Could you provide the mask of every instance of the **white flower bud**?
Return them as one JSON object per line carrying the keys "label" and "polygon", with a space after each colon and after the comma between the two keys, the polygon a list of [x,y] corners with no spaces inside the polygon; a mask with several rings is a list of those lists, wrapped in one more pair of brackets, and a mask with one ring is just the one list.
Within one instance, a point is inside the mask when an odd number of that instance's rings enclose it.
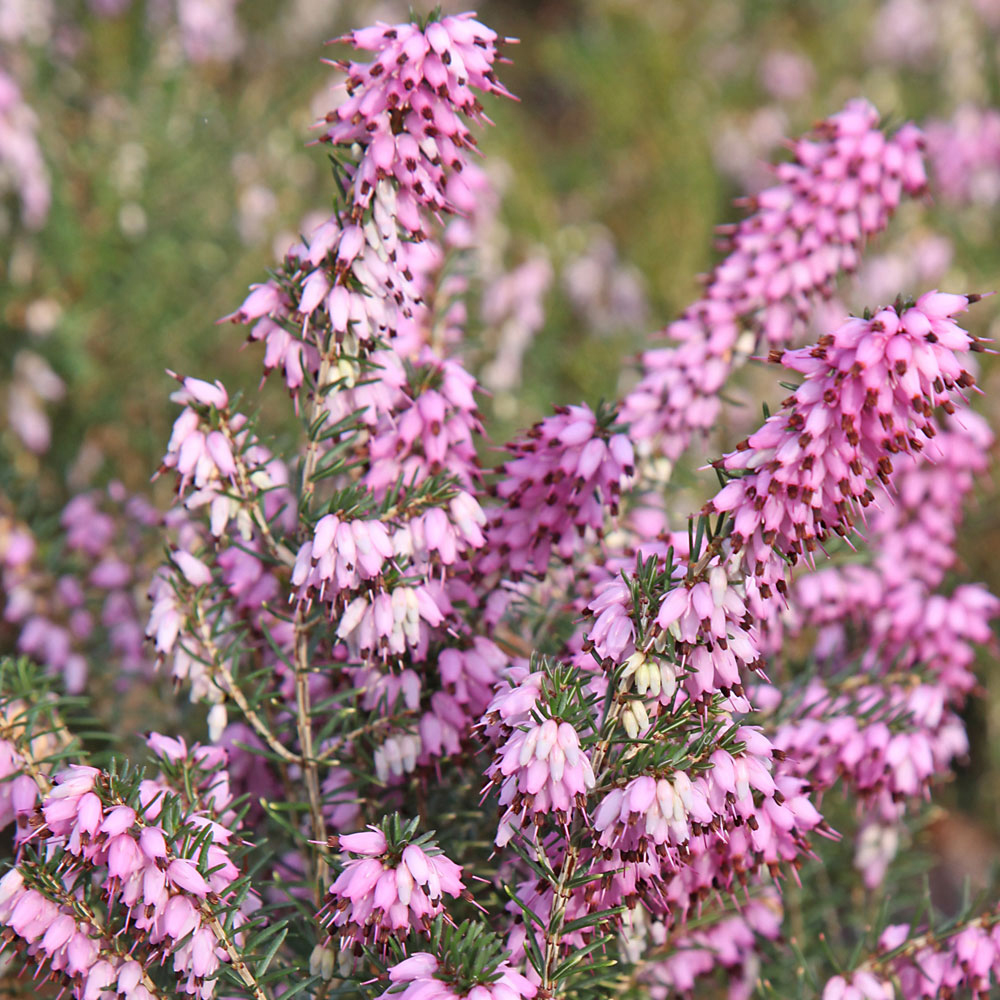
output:
{"label": "white flower bud", "polygon": [[644,703],[640,700],[634,700],[630,706],[634,715],[641,732],[649,727],[649,718]]}
{"label": "white flower bud", "polygon": [[212,706],[209,712],[207,721],[210,741],[214,743],[218,742],[228,723],[228,716],[226,707],[224,703],[219,703]]}
{"label": "white flower bud", "polygon": [[309,963],[310,975],[318,975],[324,980],[330,980],[333,976],[335,961],[335,953],[331,948],[318,943],[311,952]]}

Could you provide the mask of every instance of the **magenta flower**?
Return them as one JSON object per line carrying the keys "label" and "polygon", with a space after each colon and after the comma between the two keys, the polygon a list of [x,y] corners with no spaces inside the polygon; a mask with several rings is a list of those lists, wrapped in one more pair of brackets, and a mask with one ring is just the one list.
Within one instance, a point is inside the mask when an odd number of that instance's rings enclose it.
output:
{"label": "magenta flower", "polygon": [[717,691],[742,695],[741,670],[763,670],[756,629],[752,624],[744,599],[729,582],[723,566],[715,565],[707,578],[691,585],[683,584],[668,592],[662,600],[656,619],[657,626],[673,636],[679,651],[680,663],[691,668],[682,682],[691,697],[697,699]]}
{"label": "magenta flower", "polygon": [[974,384],[974,378],[962,367],[958,356],[974,348],[973,339],[952,320],[968,307],[969,297],[928,292],[912,308],[880,310],[871,320],[853,318],[815,347],[782,353],[781,364],[806,376],[802,385],[760,429],[717,464],[727,471],[746,473],[730,482],[707,504],[706,511],[729,513],[733,520],[732,543],[734,551],[743,551],[743,562],[758,581],[764,598],[773,586],[786,587],[784,563],[773,555],[775,548],[793,563],[804,555],[808,559],[831,533],[847,534],[859,512],[874,499],[868,481],[889,479],[893,455],[921,450],[918,431],[931,438],[936,432],[931,407],[952,407],[951,394]]}
{"label": "magenta flower", "polygon": [[413,930],[427,931],[433,918],[444,911],[444,895],[458,897],[466,891],[461,876],[462,869],[430,845],[428,851],[413,843],[391,851],[385,834],[374,826],[363,832],[340,836],[339,843],[341,850],[350,855],[341,873],[330,888],[331,898],[319,913],[326,926],[338,929],[344,940],[385,944],[390,937],[403,938]]}
{"label": "magenta flower", "polygon": [[563,408],[531,429],[525,439],[508,446],[515,457],[504,464],[504,477],[497,486],[497,494],[505,503],[496,513],[487,530],[487,546],[478,566],[483,574],[501,573],[505,577],[518,581],[523,574],[544,575],[553,553],[568,562],[583,545],[582,539],[601,534],[607,512],[616,513],[619,495],[635,471],[632,445],[626,435],[599,428],[596,415],[584,405]]}
{"label": "magenta flower", "polygon": [[375,52],[372,63],[334,63],[347,74],[347,100],[328,116],[324,140],[347,146],[360,142],[364,153],[353,173],[355,205],[360,209],[368,205],[380,181],[390,177],[398,187],[394,208],[397,219],[408,232],[421,234],[424,226],[423,210],[469,212],[475,203],[461,175],[474,140],[462,116],[480,119],[483,112],[472,90],[510,96],[496,80],[492,69],[497,57],[497,34],[474,19],[472,13],[432,20],[423,31],[414,24],[377,25],[340,38],[357,49]]}
{"label": "magenta flower", "polygon": [[508,740],[498,749],[496,758],[487,771],[487,776],[500,785],[499,802],[507,810],[502,815],[496,841],[502,847],[525,820],[537,815],[554,812],[565,820],[574,810],[583,806],[587,792],[594,786],[594,776],[588,756],[581,747],[577,731],[567,722],[550,718],[539,724],[530,724],[514,731]]}
{"label": "magenta flower", "polygon": [[719,390],[737,362],[752,353],[759,339],[776,346],[789,343],[816,299],[831,294],[837,274],[855,270],[864,241],[885,227],[903,195],[918,196],[926,185],[919,130],[906,124],[889,139],[877,128],[878,114],[871,105],[858,99],[817,127],[815,138],[803,138],[794,143],[795,160],[776,167],[781,183],[760,193],[752,203],[755,210],[745,221],[721,231],[730,253],[710,276],[703,296],[663,332],[674,344],[647,351],[642,358],[644,376],[623,402],[622,420],[630,424],[632,438],[651,454],[660,451],[673,461],[684,451],[694,434],[711,428],[719,414]]}

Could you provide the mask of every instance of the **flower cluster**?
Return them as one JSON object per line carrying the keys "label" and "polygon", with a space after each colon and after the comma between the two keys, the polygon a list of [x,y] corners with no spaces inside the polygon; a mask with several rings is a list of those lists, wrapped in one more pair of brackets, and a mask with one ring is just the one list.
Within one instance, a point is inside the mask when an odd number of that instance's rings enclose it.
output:
{"label": "flower cluster", "polygon": [[403,937],[412,930],[429,931],[432,919],[443,912],[445,895],[457,898],[465,892],[460,868],[424,838],[419,842],[389,844],[384,830],[372,827],[368,831],[339,836],[339,849],[350,855],[341,873],[330,888],[331,898],[320,913],[321,918],[331,930],[336,929],[344,941],[381,944],[385,946],[387,939]]}
{"label": "flower cluster", "polygon": [[[382,994],[382,998],[401,997],[411,1000],[426,998],[430,1000],[508,1000],[529,1000],[537,994],[537,987],[505,962],[498,965],[484,982],[474,984],[467,990],[455,983],[450,983],[447,974],[442,975],[441,962],[435,955],[425,952],[418,952],[389,968],[390,987]],[[401,984],[406,984],[403,989],[398,989]]]}
{"label": "flower cluster", "polygon": [[570,723],[550,718],[541,723],[516,730],[498,751],[497,759],[487,771],[487,777],[500,782],[499,803],[505,810],[496,841],[501,845],[506,842],[514,828],[519,828],[526,817],[553,812],[566,817],[583,803],[585,795],[594,785],[593,771],[586,753],[581,749],[579,735]]}
{"label": "flower cluster", "polygon": [[496,34],[467,14],[430,21],[424,30],[412,24],[389,25],[379,24],[341,38],[357,49],[373,51],[377,56],[369,63],[336,63],[346,74],[347,100],[329,115],[324,140],[346,146],[359,142],[364,148],[363,156],[352,172],[355,206],[363,209],[370,204],[380,181],[389,176],[395,180],[394,214],[406,231],[419,236],[426,224],[421,210],[463,212],[473,209],[475,200],[461,175],[475,141],[462,116],[480,117],[482,110],[473,90],[510,96],[493,74],[498,39]]}
{"label": "flower cluster", "polygon": [[763,427],[716,464],[723,470],[737,475],[708,504],[706,512],[727,513],[733,519],[732,544],[766,596],[771,587],[786,587],[784,566],[772,553],[778,551],[793,564],[804,556],[807,560],[833,533],[845,535],[853,525],[859,509],[872,503],[871,480],[889,481],[894,454],[918,451],[924,446],[917,434],[932,438],[936,431],[932,407],[954,408],[953,394],[974,385],[974,377],[961,365],[960,356],[979,346],[953,319],[969,305],[970,297],[928,292],[910,308],[882,308],[869,319],[853,318],[814,347],[782,352],[777,358],[783,366],[805,376],[803,383]]}
{"label": "flower cluster", "polygon": [[59,559],[61,572],[55,574],[43,564],[34,539],[26,526],[11,524],[7,530],[3,572],[4,618],[19,628],[17,647],[62,677],[68,690],[77,694],[86,688],[92,644],[105,639],[123,675],[148,673],[151,664],[143,642],[141,575],[144,567],[134,565],[132,553],[145,547],[162,520],[155,510],[140,496],[129,496],[121,483],[112,482],[103,495],[96,490],[77,494],[65,507],[59,519],[64,536]]}
{"label": "flower cluster", "polygon": [[635,471],[633,447],[627,435],[613,432],[589,407],[582,405],[560,408],[555,415],[534,426],[525,439],[508,447],[515,457],[507,461],[495,492],[503,502],[488,530],[488,546],[477,567],[484,575],[500,573],[507,579],[518,580],[524,574],[545,575],[552,553],[569,562],[587,538],[602,532],[606,510],[616,514],[619,496]]}
{"label": "flower cluster", "polygon": [[698,930],[670,939],[665,926],[653,922],[645,935],[636,937],[657,954],[665,952],[666,958],[649,962],[641,980],[655,1000],[663,1000],[674,993],[685,995],[693,993],[698,979],[720,966],[725,969],[730,988],[729,995],[734,998],[748,998],[752,995],[761,964],[756,952],[760,939],[773,940],[779,935],[781,924],[781,903],[776,893],[764,893],[761,898],[752,900],[736,915],[726,917],[704,930]]}
{"label": "flower cluster", "polygon": [[[931,933],[911,940],[911,929],[907,924],[889,925],[881,935],[879,945],[887,954],[885,964],[900,984],[905,996],[917,998],[930,998],[967,989],[972,996],[985,996],[1000,978],[1000,932],[997,928],[995,913],[970,921],[952,936],[941,939]],[[896,958],[891,955],[899,948],[904,948]]]}
{"label": "flower cluster", "polygon": [[776,726],[773,741],[788,757],[787,771],[806,779],[817,793],[846,781],[854,795],[888,823],[899,818],[906,800],[922,795],[933,779],[948,771],[955,760],[964,756],[969,747],[962,720],[946,703],[945,691],[937,684],[918,684],[914,686],[871,684],[833,692],[818,680],[812,682],[796,705],[794,717]]}
{"label": "flower cluster", "polygon": [[935,188],[951,203],[994,206],[1000,198],[1000,113],[994,108],[985,108],[966,104],[958,108],[951,120],[940,120],[929,123],[925,129],[928,161]]}
{"label": "flower cluster", "polygon": [[648,350],[642,357],[643,378],[624,400],[622,418],[631,424],[633,437],[675,460],[697,432],[711,429],[719,412],[719,391],[738,359],[750,355],[759,338],[774,346],[789,343],[817,297],[830,296],[837,274],[856,269],[864,241],[884,229],[903,195],[918,196],[926,185],[919,130],[908,124],[888,138],[878,129],[878,114],[868,102],[855,101],[817,127],[815,138],[802,138],[793,145],[795,159],[776,168],[780,184],[759,193],[752,203],[753,213],[741,223],[721,230],[728,254],[709,276],[703,296],[663,331],[676,345]]}
{"label": "flower cluster", "polygon": [[649,848],[665,856],[671,867],[678,868],[687,854],[691,839],[709,831],[718,832],[747,825],[755,850],[766,851],[777,829],[790,831],[801,824],[807,830],[815,823],[816,812],[805,797],[794,794],[795,784],[783,783],[784,794],[778,789],[771,771],[773,750],[763,734],[744,728],[737,730],[736,737],[747,742],[748,751],[735,756],[719,748],[710,757],[711,768],[693,779],[683,770],[658,778],[645,774],[608,793],[594,812],[593,824],[602,846],[620,851],[624,855],[644,855]]}
{"label": "flower cluster", "polygon": [[[506,445],[506,461],[489,471],[476,375],[461,360],[469,283],[463,263],[498,211],[487,174],[472,163],[481,96],[510,96],[494,75],[502,41],[470,14],[432,15],[421,23],[377,24],[337,40],[368,55],[334,59],[345,93],[318,126],[334,165],[337,197],[231,316],[263,350],[263,373],[281,372],[300,432],[269,430],[270,407],[237,407],[223,382],[172,373],[179,412],[161,465],[175,492],[164,516],[112,488],[78,495],[63,511],[59,546],[34,538],[11,509],[0,508],[0,564],[11,643],[43,666],[0,659],[0,825],[12,824],[13,868],[0,878],[0,949],[86,1000],[185,994],[207,1000],[234,989],[258,1000],[364,989],[409,1000],[531,1000],[535,997],[694,993],[702,977],[724,969],[733,999],[750,997],[765,948],[781,948],[781,881],[820,857],[820,839],[853,833],[862,882],[874,891],[886,876],[911,810],[969,749],[961,713],[976,684],[972,662],[1000,605],[982,586],[945,580],[957,569],[957,525],[993,437],[965,405],[979,373],[967,356],[984,345],[955,319],[977,296],[933,292],[826,326],[812,346],[790,346],[905,197],[925,190],[921,135],[912,124],[885,134],[871,105],[856,100],[796,144],[744,221],[723,231],[723,254],[698,301],[665,331],[673,345],[645,352],[641,382],[616,404],[563,406]],[[73,737],[87,680],[93,647],[134,677],[148,662],[138,616],[143,588],[152,602],[145,638],[207,714],[208,746],[151,734],[156,776]],[[878,950],[835,978],[803,954],[799,976],[826,983],[824,1000],[918,996],[988,989],[998,965],[993,915],[937,934],[890,927]],[[685,525],[691,490],[671,491],[665,474],[696,433],[717,423],[724,380],[762,342],[796,383],[779,409],[715,464],[721,487]],[[484,319],[512,334],[486,373],[502,389],[540,319],[555,256],[538,253],[483,293]],[[623,273],[600,244],[571,263],[572,302],[606,315]],[[212,50],[206,0],[178,3],[181,28]],[[234,26],[230,0],[217,0],[221,33]],[[809,927],[808,892],[800,892],[793,919]],[[418,817],[434,817],[440,840],[417,834]],[[838,814],[838,785],[861,815]],[[159,563],[145,575],[150,535]],[[853,555],[862,534],[872,554]]]}
{"label": "flower cluster", "polygon": [[919,1000],[968,992],[972,997],[986,997],[1000,978],[1000,932],[997,927],[995,914],[990,913],[970,921],[951,933],[938,936],[933,931],[914,933],[909,924],[892,924],[884,930],[879,939],[879,952],[869,961],[869,967],[829,979],[823,989],[822,1000],[892,1000],[897,994],[893,984],[897,982],[902,996]]}
{"label": "flower cluster", "polygon": [[[13,944],[36,960],[68,975],[82,998],[92,996],[97,988],[126,996],[157,995],[137,956],[171,958],[178,991],[206,999],[214,995],[220,961],[232,960],[233,935],[258,904],[252,896],[235,897],[231,886],[240,873],[228,854],[237,841],[223,756],[216,748],[186,747],[181,741],[152,734],[149,741],[169,771],[188,774],[183,784],[198,797],[198,807],[178,813],[179,795],[168,778],[138,780],[125,796],[119,780],[90,766],[74,765],[56,774],[30,821],[17,831],[22,848],[21,862],[5,876],[0,893],[0,917],[14,935]],[[126,953],[115,940],[125,926],[131,927],[132,946]],[[232,931],[224,931],[221,919],[231,920]],[[91,881],[98,896],[83,889]]]}

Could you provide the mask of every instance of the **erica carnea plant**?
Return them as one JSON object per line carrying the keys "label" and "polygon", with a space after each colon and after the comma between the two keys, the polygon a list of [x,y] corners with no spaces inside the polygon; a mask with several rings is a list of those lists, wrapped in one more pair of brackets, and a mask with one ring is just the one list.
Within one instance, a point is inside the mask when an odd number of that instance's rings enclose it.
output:
{"label": "erica carnea plant", "polygon": [[[801,139],[738,224],[723,229],[723,251],[700,296],[644,355],[636,384],[616,403],[560,405],[491,460],[466,351],[463,258],[491,189],[475,149],[489,103],[511,97],[497,76],[512,42],[464,14],[362,29],[337,40],[343,97],[317,126],[331,163],[333,210],[308,229],[230,317],[260,349],[265,377],[283,382],[301,429],[295,441],[274,433],[256,407],[205,372],[173,374],[178,415],[158,473],[175,484],[174,505],[161,512],[116,486],[76,497],[62,516],[63,541],[42,549],[11,503],[0,511],[5,609],[21,658],[5,660],[0,675],[0,820],[11,833],[12,857],[0,881],[1,966],[5,977],[78,998],[401,997],[410,1000],[679,996],[870,998],[987,995],[1000,969],[1000,914],[988,897],[944,918],[910,891],[891,892],[900,848],[968,746],[962,712],[978,685],[972,667],[1000,605],[981,585],[953,582],[963,502],[987,464],[992,432],[970,408],[984,341],[963,326],[978,295],[925,290],[813,331],[815,314],[902,201],[927,191],[922,134],[912,123],[886,132],[872,106],[857,99]],[[147,733],[144,760],[106,750],[86,712],[96,672],[119,693],[148,677],[155,663],[203,712],[181,732]],[[742,441],[712,441],[732,371],[751,357],[768,362],[785,394]],[[719,482],[685,512],[670,471],[689,448]]]}

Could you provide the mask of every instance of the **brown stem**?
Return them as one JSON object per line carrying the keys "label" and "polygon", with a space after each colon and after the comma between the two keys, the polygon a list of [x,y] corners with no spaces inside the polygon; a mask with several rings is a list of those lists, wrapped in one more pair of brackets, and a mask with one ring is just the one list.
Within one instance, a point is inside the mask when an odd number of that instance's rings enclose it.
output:
{"label": "brown stem", "polygon": [[[213,638],[200,601],[195,598],[193,602],[198,637],[210,658],[211,662],[213,682],[236,703],[246,720],[271,750],[287,763],[301,764],[302,760],[300,756],[287,749],[274,735],[268,725],[250,705],[231,672]],[[224,684],[219,683],[217,676],[221,676]]]}
{"label": "brown stem", "polygon": [[[124,939],[110,936],[99,915],[83,899],[70,895],[62,886],[46,884],[40,891],[49,898],[54,898],[66,908],[79,914],[97,931],[101,939],[102,950],[126,961],[135,957],[131,953],[123,950]],[[155,998],[165,997],[143,968],[141,974],[141,982],[148,992]]]}
{"label": "brown stem", "polygon": [[326,826],[322,811],[322,804],[317,761],[313,749],[310,694],[308,684],[309,667],[308,658],[308,633],[299,607],[295,617],[295,668],[296,716],[303,772],[309,803],[316,852],[315,866],[314,895],[317,906],[321,905],[329,885],[329,870]]}
{"label": "brown stem", "polygon": [[[313,478],[320,456],[319,442],[312,437],[307,444],[303,467],[302,480],[302,491],[300,499],[300,509],[305,508],[315,489]],[[311,402],[308,420],[310,428],[314,425],[320,414],[323,390],[329,378],[332,365],[331,357],[328,352],[324,351],[322,357],[314,393]]]}
{"label": "brown stem", "polygon": [[258,501],[258,494],[252,483],[250,473],[243,459],[228,423],[223,421],[221,426],[222,432],[227,439],[233,454],[236,471],[237,484],[244,507],[249,508],[251,518],[258,529],[270,554],[288,567],[295,566],[295,553],[275,538]]}

